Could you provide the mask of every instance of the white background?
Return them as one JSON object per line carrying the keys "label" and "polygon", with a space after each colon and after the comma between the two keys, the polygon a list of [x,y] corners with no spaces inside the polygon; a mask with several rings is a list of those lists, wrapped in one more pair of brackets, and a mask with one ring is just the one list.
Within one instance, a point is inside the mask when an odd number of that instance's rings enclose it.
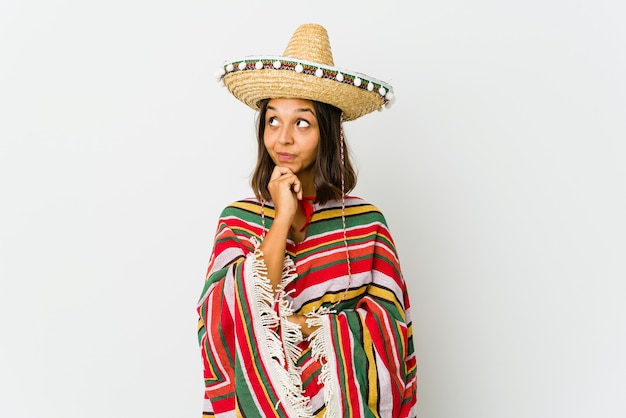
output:
{"label": "white background", "polygon": [[205,1],[1,1],[0,12],[0,416],[9,418],[200,417],[202,392],[201,361],[196,339],[196,302],[201,290],[218,214],[227,203],[249,195],[248,178],[254,162],[254,113],[229,95],[212,77],[224,60],[250,54],[280,54],[298,24],[315,21],[328,27],[336,64],[391,82],[398,98],[394,108],[345,124],[360,176],[356,193],[381,207],[396,241],[412,300],[419,379],[419,418],[626,417],[626,221],[626,79],[626,7],[620,0],[430,1],[209,2]]}

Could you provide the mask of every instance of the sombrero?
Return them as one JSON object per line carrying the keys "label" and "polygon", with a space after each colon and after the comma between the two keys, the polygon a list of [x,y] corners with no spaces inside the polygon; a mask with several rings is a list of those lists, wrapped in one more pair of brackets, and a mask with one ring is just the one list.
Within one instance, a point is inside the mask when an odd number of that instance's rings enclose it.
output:
{"label": "sombrero", "polygon": [[226,62],[218,73],[218,77],[235,97],[256,111],[261,100],[275,98],[298,98],[318,101],[332,105],[342,110],[346,121],[356,119],[375,110],[380,110],[384,107],[389,107],[394,100],[393,89],[391,85],[363,74],[338,68],[334,64],[328,34],[325,28],[317,24],[305,24],[298,27],[288,44],[282,56],[251,56]]}

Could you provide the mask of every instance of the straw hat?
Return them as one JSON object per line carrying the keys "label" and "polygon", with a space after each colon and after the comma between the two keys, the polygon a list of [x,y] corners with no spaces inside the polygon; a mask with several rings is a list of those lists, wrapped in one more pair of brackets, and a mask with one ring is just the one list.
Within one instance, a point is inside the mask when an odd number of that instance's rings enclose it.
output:
{"label": "straw hat", "polygon": [[393,90],[389,84],[360,73],[339,69],[334,64],[328,35],[325,28],[317,24],[304,24],[296,29],[282,56],[248,56],[244,58],[226,62],[218,73],[218,77],[235,97],[257,111],[260,100],[271,98],[298,98],[318,101],[333,105],[343,111],[345,120],[353,120],[371,112],[390,106],[394,99]]}

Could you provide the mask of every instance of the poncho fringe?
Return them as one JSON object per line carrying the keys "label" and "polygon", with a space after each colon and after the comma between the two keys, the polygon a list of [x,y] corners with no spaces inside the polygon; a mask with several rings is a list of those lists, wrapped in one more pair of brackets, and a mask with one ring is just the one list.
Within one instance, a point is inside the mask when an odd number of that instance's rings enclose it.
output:
{"label": "poncho fringe", "polygon": [[[275,294],[267,274],[267,269],[263,259],[263,252],[259,249],[260,243],[255,241],[255,251],[247,257],[245,271],[251,273],[258,312],[258,319],[263,329],[263,333],[268,351],[274,361],[273,375],[277,376],[280,383],[280,391],[284,399],[278,402],[286,401],[292,408],[299,418],[313,418],[309,403],[309,398],[303,395],[302,382],[296,363],[301,354],[298,344],[303,338],[299,326],[287,319],[293,312],[292,306],[285,298],[284,287],[296,277],[293,261],[287,257],[285,257],[281,280]],[[278,313],[272,308],[276,306]]]}

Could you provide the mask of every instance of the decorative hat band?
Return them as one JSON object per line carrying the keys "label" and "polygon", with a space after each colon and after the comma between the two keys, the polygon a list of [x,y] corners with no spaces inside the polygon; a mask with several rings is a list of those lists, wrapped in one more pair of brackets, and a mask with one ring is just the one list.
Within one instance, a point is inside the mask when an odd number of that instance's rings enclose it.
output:
{"label": "decorative hat band", "polygon": [[392,87],[386,83],[360,73],[344,70],[335,66],[327,31],[320,24],[302,24],[296,29],[282,55],[245,56],[240,59],[226,62],[220,70],[217,76],[235,97],[253,109],[258,110],[262,99],[289,98],[311,100],[332,105],[343,111],[343,121],[353,120],[373,111],[390,107],[395,97]]}
{"label": "decorative hat band", "polygon": [[284,70],[293,71],[321,78],[328,79],[354,86],[370,92],[378,92],[384,101],[385,107],[390,107],[393,103],[395,99],[392,86],[387,83],[356,72],[351,72],[318,63],[282,56],[249,56],[248,58],[227,62],[223,66],[216,75],[219,81],[223,81],[224,76],[237,71],[266,70]]}

